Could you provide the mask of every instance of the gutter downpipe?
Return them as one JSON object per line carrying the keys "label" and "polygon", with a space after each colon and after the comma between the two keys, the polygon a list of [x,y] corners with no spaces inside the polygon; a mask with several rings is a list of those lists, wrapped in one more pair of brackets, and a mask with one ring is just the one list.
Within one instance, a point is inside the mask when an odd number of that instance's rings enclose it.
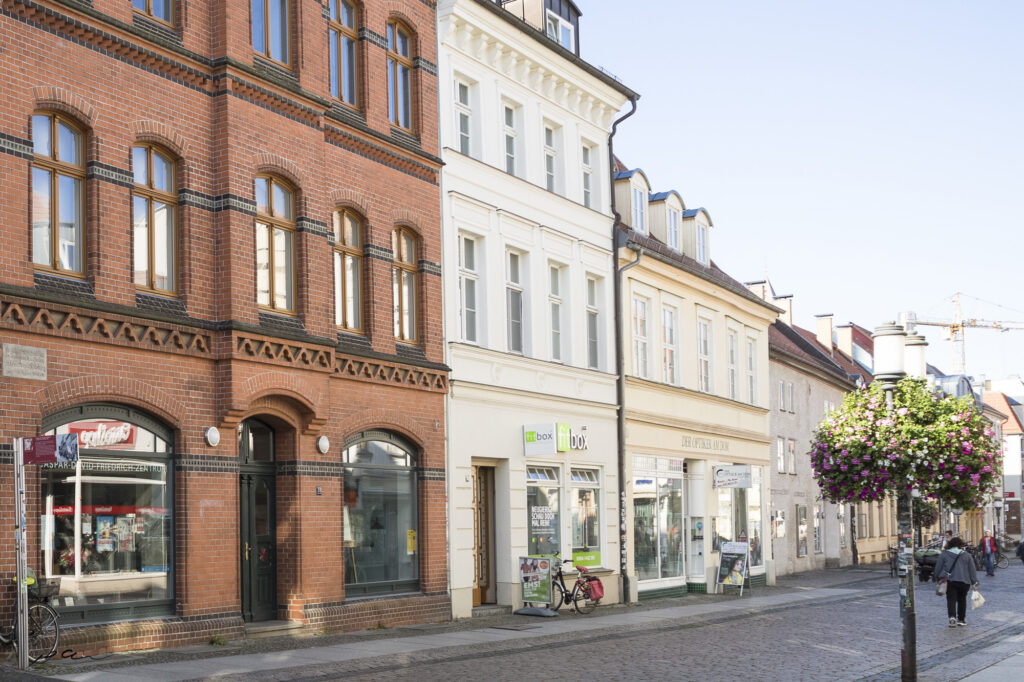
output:
{"label": "gutter downpipe", "polygon": [[614,161],[613,141],[618,125],[636,112],[638,95],[630,98],[631,110],[619,118],[613,123],[609,137],[609,161],[610,205],[614,220],[612,228],[613,264],[614,273],[613,280],[613,318],[615,347],[617,412],[617,454],[619,493],[620,533],[619,539],[621,593],[623,603],[630,603],[629,567],[627,553],[627,535],[626,514],[627,506],[625,434],[624,397],[625,390],[624,359],[622,344],[621,277],[622,273],[639,263],[643,253],[639,251],[636,260],[620,268],[618,264],[618,226],[621,221],[621,214],[616,210],[615,197]]}

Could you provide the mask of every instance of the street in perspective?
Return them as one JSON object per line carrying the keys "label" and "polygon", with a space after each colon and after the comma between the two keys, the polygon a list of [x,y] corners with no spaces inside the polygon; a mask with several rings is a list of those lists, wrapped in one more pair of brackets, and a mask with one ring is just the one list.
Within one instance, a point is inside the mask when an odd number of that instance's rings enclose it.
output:
{"label": "street in perspective", "polygon": [[[31,675],[9,679],[57,679],[84,682],[127,682],[137,680],[420,680],[520,680],[534,670],[551,680],[720,680],[724,679],[889,681],[900,679],[899,616],[895,598],[896,582],[886,567],[876,565],[791,575],[779,579],[777,586],[733,594],[658,600],[637,606],[604,606],[587,616],[564,611],[556,618],[513,616],[334,635],[253,639],[241,642],[52,662],[37,666]],[[1017,561],[988,579],[982,570],[980,590],[987,600],[983,607],[968,612],[966,627],[947,626],[945,598],[934,595],[934,583],[922,584],[918,597],[918,672],[920,681],[972,680],[977,682],[1015,679],[1024,663],[1024,567]]]}

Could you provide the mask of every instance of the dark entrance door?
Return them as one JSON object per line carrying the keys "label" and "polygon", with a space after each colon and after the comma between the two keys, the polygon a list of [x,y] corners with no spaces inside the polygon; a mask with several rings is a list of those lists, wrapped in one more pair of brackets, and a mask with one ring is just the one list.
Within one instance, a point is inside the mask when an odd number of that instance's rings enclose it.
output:
{"label": "dark entrance door", "polygon": [[274,432],[269,426],[257,420],[251,419],[243,423],[239,430],[240,478],[240,577],[242,612],[245,621],[263,621],[277,619],[276,504],[276,483],[273,450]]}

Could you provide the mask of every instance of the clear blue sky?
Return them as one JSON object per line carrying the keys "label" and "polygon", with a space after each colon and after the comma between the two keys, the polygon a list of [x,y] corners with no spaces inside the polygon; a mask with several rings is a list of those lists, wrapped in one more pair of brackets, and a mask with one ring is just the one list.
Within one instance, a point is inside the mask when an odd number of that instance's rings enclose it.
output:
{"label": "clear blue sky", "polygon": [[[838,323],[854,321],[870,329],[908,309],[922,317],[951,319],[953,292],[963,292],[964,316],[1024,323],[1024,43],[1024,1],[866,0],[835,2],[780,0],[633,1],[575,0],[581,11],[581,55],[608,70],[641,95],[637,113],[619,127],[614,151],[629,166],[643,168],[656,191],[678,189],[688,207],[705,206],[713,218],[712,259],[738,281],[770,278],[778,294],[794,294],[795,323],[813,330],[815,313],[833,313]],[[1024,333],[967,329],[967,372],[995,378],[1024,373]],[[938,328],[924,328],[930,342],[929,362],[952,372],[950,342],[941,340]]]}

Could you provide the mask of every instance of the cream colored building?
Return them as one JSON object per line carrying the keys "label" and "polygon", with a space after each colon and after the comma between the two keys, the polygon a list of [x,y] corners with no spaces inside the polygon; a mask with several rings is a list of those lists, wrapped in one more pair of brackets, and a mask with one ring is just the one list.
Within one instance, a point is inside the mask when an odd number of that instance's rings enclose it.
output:
{"label": "cream colored building", "polygon": [[539,0],[499,4],[482,0],[441,0],[438,4],[440,131],[444,168],[442,174],[443,265],[447,361],[451,368],[448,413],[449,572],[454,618],[521,604],[520,557],[556,552],[606,578],[606,604],[619,601],[617,419],[612,286],[613,258],[608,137],[620,110],[635,94],[615,79],[578,58],[579,13],[571,3],[561,3],[557,14]]}
{"label": "cream colored building", "polygon": [[[623,221],[617,261],[622,271],[621,309],[624,362],[626,582],[630,600],[650,596],[714,590],[722,542],[746,541],[750,549],[749,571],[754,583],[763,582],[770,559],[765,541],[767,525],[767,475],[770,462],[768,360],[768,328],[781,310],[757,297],[719,269],[710,260],[711,217],[702,209],[688,210],[676,191],[652,195],[643,171],[621,171],[615,174],[616,207]],[[739,483],[726,481],[729,474],[738,474]]]}

